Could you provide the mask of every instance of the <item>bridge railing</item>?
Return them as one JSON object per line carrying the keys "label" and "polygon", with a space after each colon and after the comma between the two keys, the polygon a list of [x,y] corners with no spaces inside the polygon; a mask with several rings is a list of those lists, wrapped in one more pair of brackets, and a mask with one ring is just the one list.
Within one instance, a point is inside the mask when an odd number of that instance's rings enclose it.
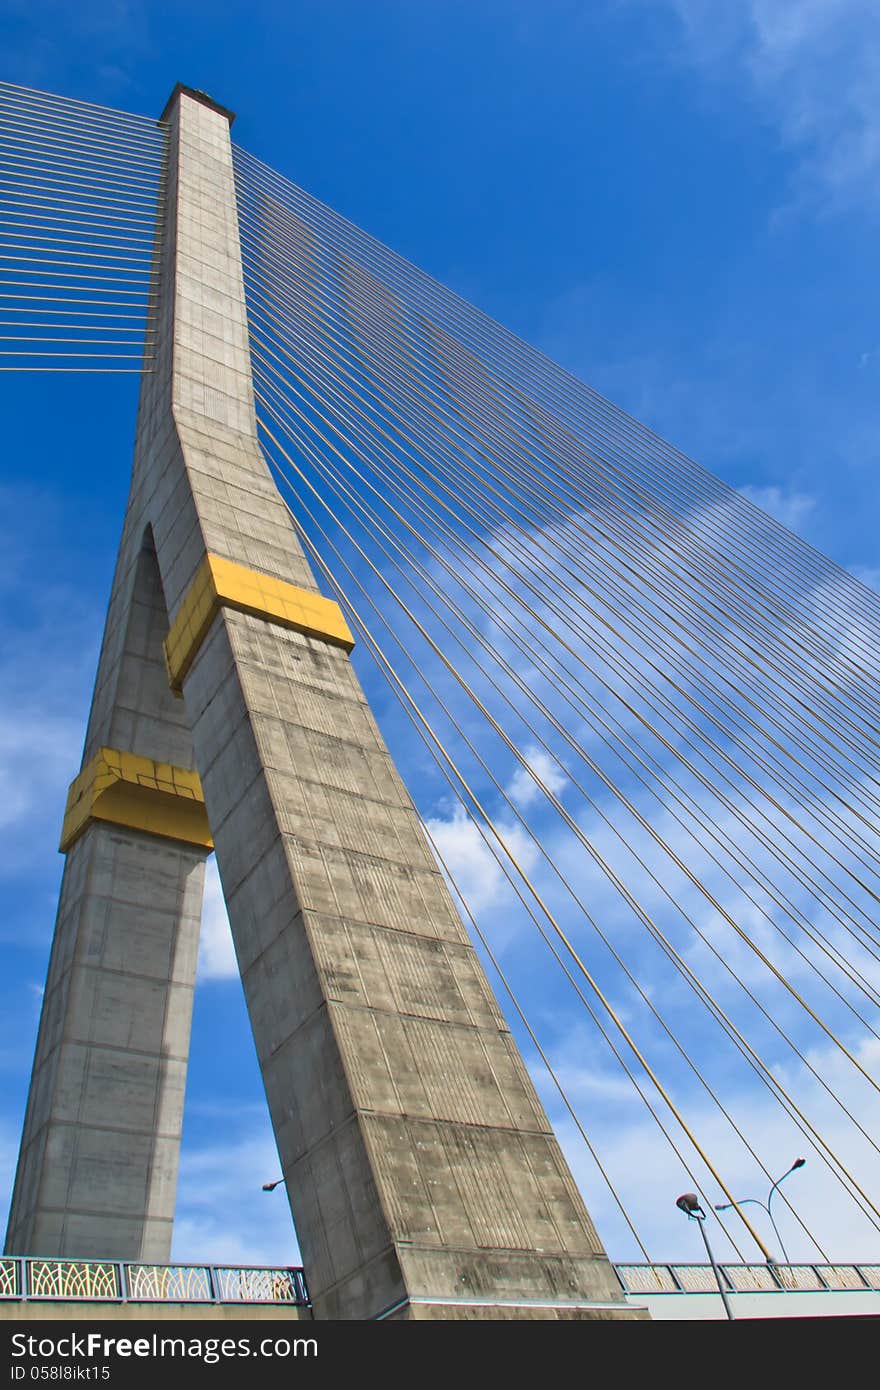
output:
{"label": "bridge railing", "polygon": [[163,1265],[107,1260],[85,1260],[10,1256],[0,1258],[0,1300],[80,1300],[94,1302],[220,1303],[309,1306],[309,1298],[302,1269],[297,1267],[276,1268],[255,1266]]}
{"label": "bridge railing", "polygon": [[[106,1260],[84,1260],[10,1256],[0,1258],[0,1300],[263,1304],[309,1306],[309,1297],[302,1268],[278,1267],[189,1264],[165,1265]],[[727,1291],[738,1293],[880,1291],[880,1264],[725,1264],[718,1266]],[[714,1273],[708,1264],[616,1264],[616,1271],[625,1292],[636,1295],[718,1292]]]}
{"label": "bridge railing", "polygon": [[[880,1264],[802,1264],[794,1265],[769,1263],[765,1264],[721,1264],[719,1268],[726,1291],[737,1293],[880,1291]],[[625,1291],[631,1294],[648,1294],[717,1293],[718,1288],[713,1270],[709,1264],[641,1264],[616,1264],[616,1270]]]}

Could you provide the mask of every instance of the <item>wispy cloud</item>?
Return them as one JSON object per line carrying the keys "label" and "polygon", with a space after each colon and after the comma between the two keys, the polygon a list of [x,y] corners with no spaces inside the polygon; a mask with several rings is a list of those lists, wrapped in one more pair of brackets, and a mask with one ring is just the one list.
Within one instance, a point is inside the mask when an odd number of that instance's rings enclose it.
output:
{"label": "wispy cloud", "polygon": [[173,1242],[173,1260],[182,1261],[279,1265],[299,1264],[300,1256],[283,1186],[270,1193],[263,1192],[261,1184],[279,1177],[279,1162],[266,1108],[252,1107],[246,1114],[246,1129],[241,1123],[230,1132],[228,1120],[224,1127],[230,1138],[223,1142],[185,1147],[181,1163]]}
{"label": "wispy cloud", "polygon": [[150,8],[141,0],[101,0],[100,4],[69,5],[62,0],[41,0],[39,26],[34,24],[34,8],[24,0],[9,0],[5,7],[7,24],[4,49],[4,75],[10,80],[67,95],[108,102],[113,105],[130,86],[138,87],[143,58],[152,48]]}
{"label": "wispy cloud", "polygon": [[496,828],[504,846],[497,846],[498,859],[489,845],[497,845],[489,831],[484,835],[462,805],[456,804],[450,816],[437,815],[424,821],[427,831],[443,860],[455,890],[474,913],[511,901],[512,893],[507,884],[501,862],[508,856],[528,872],[537,859],[537,852],[525,831],[520,826],[499,824]]}
{"label": "wispy cloud", "polygon": [[236,978],[239,972],[225,903],[215,856],[211,856],[207,863],[199,948],[198,981],[222,980]]}
{"label": "wispy cloud", "polygon": [[776,486],[766,486],[760,487],[747,485],[739,489],[741,495],[791,530],[803,535],[807,530],[810,517],[816,505],[816,498],[809,494]]}
{"label": "wispy cloud", "polygon": [[522,755],[528,767],[518,767],[507,789],[508,794],[515,803],[522,807],[527,806],[545,794],[538,782],[543,784],[552,795],[559,796],[564,790],[568,780],[557,761],[549,756],[546,752],[534,746],[526,746]]}
{"label": "wispy cloud", "polygon": [[53,501],[24,486],[0,488],[0,516],[16,520],[0,527],[0,549],[4,557],[0,585],[5,614],[0,655],[0,828],[4,829],[0,851],[0,878],[10,879],[33,873],[54,880],[57,870],[57,843],[68,784],[78,769],[84,722],[100,638],[101,614],[73,585],[53,583],[50,570],[39,585],[33,582],[46,547],[57,542]]}
{"label": "wispy cloud", "polygon": [[780,145],[798,161],[789,197],[799,202],[807,199],[832,207],[854,202],[876,204],[880,161],[880,109],[876,96],[880,78],[880,13],[875,5],[859,0],[750,0],[735,6],[720,6],[713,0],[668,0],[679,22],[682,58],[714,78],[740,76],[765,118],[775,123]]}
{"label": "wispy cloud", "polygon": [[[745,1130],[773,1177],[779,1177],[797,1156],[807,1156],[807,1164],[784,1189],[831,1260],[870,1260],[876,1256],[877,1231],[794,1122],[771,1099],[767,1091],[728,1086],[725,1097],[731,1111],[746,1121]],[[692,1185],[687,1169],[643,1113],[620,1112],[609,1093],[601,1108],[595,1107],[590,1127],[600,1158],[612,1175],[620,1175],[619,1192],[653,1258],[696,1260],[704,1258],[694,1232],[674,1208],[675,1196]],[[626,1250],[640,1258],[615,1203],[569,1118],[542,1085],[557,1132],[592,1213],[619,1260]],[[765,1200],[770,1181],[751,1152],[734,1136],[719,1114],[699,1104],[689,1106],[688,1118],[735,1197]],[[827,1097],[813,1093],[809,1113],[832,1150],[861,1186],[870,1185],[877,1156],[841,1117]],[[833,1075],[841,1098],[860,1113],[869,1132],[876,1133],[879,1116],[876,1093],[851,1071],[824,1053],[810,1059]],[[774,1214],[789,1256],[796,1260],[816,1260],[823,1257],[780,1196],[774,1203]],[[710,1206],[725,1199],[716,1182],[685,1144],[682,1149]],[[722,1220],[747,1259],[760,1256],[735,1214],[729,1213]],[[777,1257],[781,1255],[774,1232],[757,1208],[746,1208],[756,1219],[757,1230]],[[794,1094],[802,1094],[810,1080],[794,1065],[783,1078]],[[723,1258],[739,1257],[717,1224],[712,1238]],[[876,1043],[865,1041],[858,1054],[864,1066],[876,1068]]]}
{"label": "wispy cloud", "polygon": [[850,572],[862,583],[875,589],[880,590],[880,569],[876,568],[861,566],[852,566]]}

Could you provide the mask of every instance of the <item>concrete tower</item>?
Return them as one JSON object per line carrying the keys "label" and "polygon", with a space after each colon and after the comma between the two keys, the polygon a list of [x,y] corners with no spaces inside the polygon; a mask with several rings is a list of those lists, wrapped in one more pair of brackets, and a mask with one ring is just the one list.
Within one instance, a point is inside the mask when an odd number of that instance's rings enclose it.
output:
{"label": "concrete tower", "polygon": [[7,1239],[8,1253],[169,1260],[205,859],[214,846],[290,1204],[317,1317],[631,1317],[613,1273],[349,662],[352,638],[337,605],[321,596],[258,447],[227,112],[200,94],[178,87],[167,106],[169,154],[164,235],[159,246],[159,333],[155,370],[143,378],[132,481],[80,774],[71,786],[61,845],[67,856]]}

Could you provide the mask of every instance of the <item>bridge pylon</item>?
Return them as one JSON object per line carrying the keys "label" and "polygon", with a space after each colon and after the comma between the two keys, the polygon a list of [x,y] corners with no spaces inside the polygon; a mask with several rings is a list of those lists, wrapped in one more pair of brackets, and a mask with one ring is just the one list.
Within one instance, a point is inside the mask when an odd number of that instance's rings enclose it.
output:
{"label": "bridge pylon", "polygon": [[322,596],[258,445],[230,141],[231,115],[200,93],[178,86],[167,106],[168,167],[157,259],[158,331],[153,369],[143,375],[132,479],[80,773],[71,786],[62,839],[65,867],[7,1239],[8,1253],[165,1262],[170,1253],[205,858],[215,849],[261,1071],[314,1309],[319,1318],[633,1318],[641,1311],[628,1306],[353,671],[349,630],[339,606]]}

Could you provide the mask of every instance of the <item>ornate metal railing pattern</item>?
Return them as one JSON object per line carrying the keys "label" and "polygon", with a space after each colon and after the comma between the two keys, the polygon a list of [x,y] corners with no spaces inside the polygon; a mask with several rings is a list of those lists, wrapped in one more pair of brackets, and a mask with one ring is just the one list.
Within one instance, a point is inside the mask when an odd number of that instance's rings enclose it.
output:
{"label": "ornate metal railing pattern", "polygon": [[30,1298],[106,1300],[115,1296],[117,1283],[117,1270],[113,1262],[81,1261],[49,1259],[42,1260],[32,1259],[27,1262],[27,1291]]}
{"label": "ornate metal railing pattern", "polygon": [[183,1302],[207,1302],[214,1301],[209,1269],[203,1266],[170,1266],[140,1265],[126,1267],[129,1298],[142,1301]]}
{"label": "ornate metal railing pattern", "polygon": [[[6,1257],[0,1259],[0,1299],[59,1301],[266,1304],[309,1307],[309,1298],[302,1268],[198,1265],[156,1265],[127,1262]],[[830,1264],[809,1265],[755,1264],[726,1264],[718,1266],[727,1291],[738,1293],[880,1291],[880,1265]],[[707,1264],[641,1264],[616,1264],[615,1269],[625,1292],[635,1295],[709,1293],[718,1291],[714,1273]]]}
{"label": "ornate metal railing pattern", "polygon": [[218,1267],[213,1270],[220,1301],[230,1302],[296,1303],[307,1301],[304,1284],[300,1278],[299,1284],[290,1276],[298,1274],[302,1271],[283,1269],[266,1269],[243,1267]]}
{"label": "ornate metal railing pattern", "polygon": [[[727,1291],[737,1293],[818,1292],[880,1290],[880,1265],[806,1265],[775,1264],[725,1264],[718,1267]],[[615,1268],[625,1291],[632,1294],[717,1293],[717,1283],[710,1265],[646,1264],[617,1264]]]}
{"label": "ornate metal railing pattern", "polygon": [[0,1259],[0,1298],[18,1298],[20,1285],[19,1280],[19,1265],[17,1261],[11,1258]]}
{"label": "ornate metal railing pattern", "polygon": [[104,1302],[224,1303],[244,1304],[251,1303],[309,1306],[309,1299],[302,1268],[286,1268],[197,1265],[158,1265],[110,1261],[6,1257],[0,1260],[0,1299],[57,1300]]}

